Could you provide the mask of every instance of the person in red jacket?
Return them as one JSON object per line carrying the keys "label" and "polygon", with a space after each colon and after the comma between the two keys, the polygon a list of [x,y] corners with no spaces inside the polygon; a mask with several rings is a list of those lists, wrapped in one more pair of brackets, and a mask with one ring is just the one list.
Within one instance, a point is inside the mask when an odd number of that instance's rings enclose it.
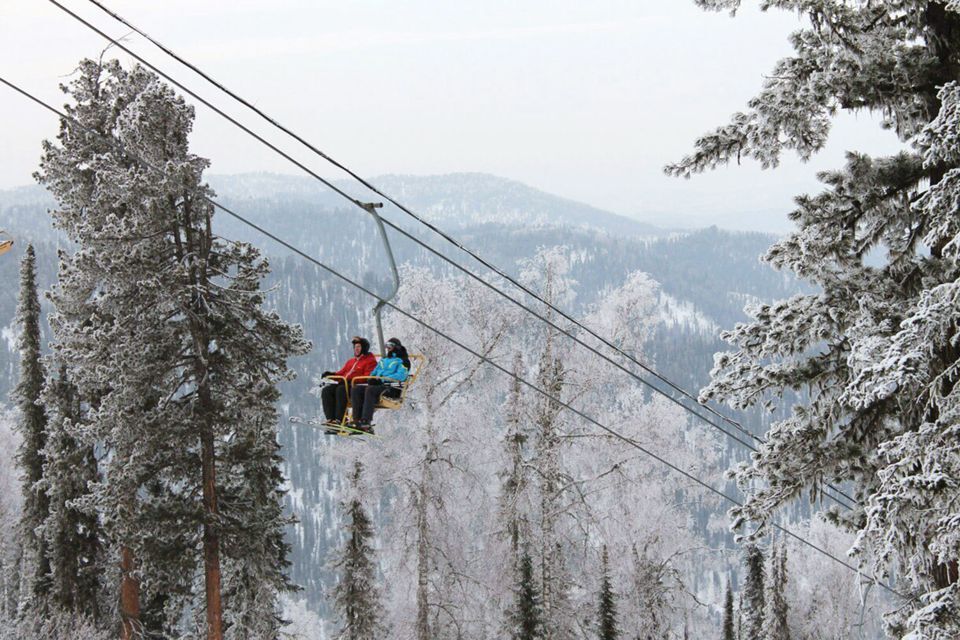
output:
{"label": "person in red jacket", "polygon": [[369,376],[376,366],[377,362],[376,357],[370,353],[370,342],[365,338],[355,336],[352,340],[354,352],[354,357],[348,360],[340,370],[335,372],[327,371],[323,372],[322,377],[326,378],[330,377],[341,378],[336,380],[337,384],[331,384],[324,386],[321,392],[322,404],[327,424],[339,424],[342,420],[346,411],[347,399],[346,386],[343,379],[348,381],[361,376]]}

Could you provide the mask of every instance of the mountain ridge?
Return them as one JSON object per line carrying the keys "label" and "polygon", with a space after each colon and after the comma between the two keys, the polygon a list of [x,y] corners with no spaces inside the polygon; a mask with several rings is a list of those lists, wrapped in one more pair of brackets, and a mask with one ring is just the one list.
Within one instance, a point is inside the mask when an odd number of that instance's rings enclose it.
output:
{"label": "mountain ridge", "polygon": [[[601,231],[617,235],[660,237],[670,234],[670,230],[547,192],[514,180],[480,172],[463,172],[431,175],[386,174],[369,179],[370,183],[428,221],[457,228],[490,222],[543,226],[567,226]],[[351,206],[345,199],[311,177],[265,172],[235,174],[210,174],[207,180],[220,199],[234,203],[269,198],[307,202],[325,209],[339,210]],[[0,211],[28,207],[53,207],[56,203],[39,184],[0,190]],[[331,183],[360,201],[380,200],[377,196],[353,180],[338,180]],[[31,220],[17,218],[14,210],[6,216],[10,225],[22,224],[32,228]],[[384,213],[396,209],[388,203]]]}

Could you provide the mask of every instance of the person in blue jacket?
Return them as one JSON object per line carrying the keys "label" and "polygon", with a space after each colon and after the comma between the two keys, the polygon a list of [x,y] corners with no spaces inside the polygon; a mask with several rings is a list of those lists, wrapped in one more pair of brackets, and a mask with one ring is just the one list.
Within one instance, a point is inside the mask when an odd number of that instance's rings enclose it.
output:
{"label": "person in blue jacket", "polygon": [[370,379],[366,384],[360,383],[354,385],[351,390],[352,415],[356,428],[365,431],[370,431],[374,411],[381,396],[385,394],[389,397],[400,397],[400,389],[383,383],[406,381],[409,369],[409,360],[406,350],[397,338],[391,338],[386,344],[387,354],[379,362],[371,374],[383,379]]}

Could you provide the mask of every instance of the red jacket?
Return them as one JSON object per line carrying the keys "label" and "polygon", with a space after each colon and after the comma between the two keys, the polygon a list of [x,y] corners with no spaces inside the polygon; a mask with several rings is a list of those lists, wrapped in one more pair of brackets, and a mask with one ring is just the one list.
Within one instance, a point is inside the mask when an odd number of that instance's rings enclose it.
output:
{"label": "red jacket", "polygon": [[377,360],[373,354],[368,353],[360,356],[349,359],[341,369],[333,374],[336,376],[342,376],[351,381],[354,377],[369,376],[376,366]]}

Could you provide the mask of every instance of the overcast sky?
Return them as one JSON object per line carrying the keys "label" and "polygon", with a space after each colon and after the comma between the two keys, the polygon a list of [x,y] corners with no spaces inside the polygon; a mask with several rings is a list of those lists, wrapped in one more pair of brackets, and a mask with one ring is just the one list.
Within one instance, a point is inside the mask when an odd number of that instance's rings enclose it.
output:
{"label": "overcast sky", "polygon": [[[687,180],[665,177],[661,167],[689,152],[697,136],[724,122],[754,95],[777,59],[790,53],[786,36],[802,25],[795,14],[757,11],[750,2],[737,17],[698,10],[691,0],[477,0],[471,3],[442,1],[210,0],[103,0],[109,6],[359,173],[369,176],[387,173],[434,174],[475,170],[518,180],[549,192],[640,219],[679,226],[719,225],[730,228],[782,231],[790,227],[786,216],[796,193],[817,190],[816,172],[842,164],[845,149],[887,154],[900,146],[870,113],[839,118],[828,149],[806,165],[789,156],[776,171],[762,171],[750,163]],[[46,0],[0,0],[0,75],[59,105],[64,101],[56,86],[67,79],[79,58],[97,56],[107,43]],[[29,184],[39,156],[40,140],[57,132],[54,118],[0,85],[0,189]],[[212,159],[214,174],[264,170],[294,174],[299,171],[198,105],[193,151]],[[126,44],[191,86],[203,86],[138,37],[130,36]],[[58,0],[116,37],[128,32],[85,0]],[[310,164],[335,180],[343,176],[312,159]],[[229,109],[247,122],[256,122],[237,107]]]}

